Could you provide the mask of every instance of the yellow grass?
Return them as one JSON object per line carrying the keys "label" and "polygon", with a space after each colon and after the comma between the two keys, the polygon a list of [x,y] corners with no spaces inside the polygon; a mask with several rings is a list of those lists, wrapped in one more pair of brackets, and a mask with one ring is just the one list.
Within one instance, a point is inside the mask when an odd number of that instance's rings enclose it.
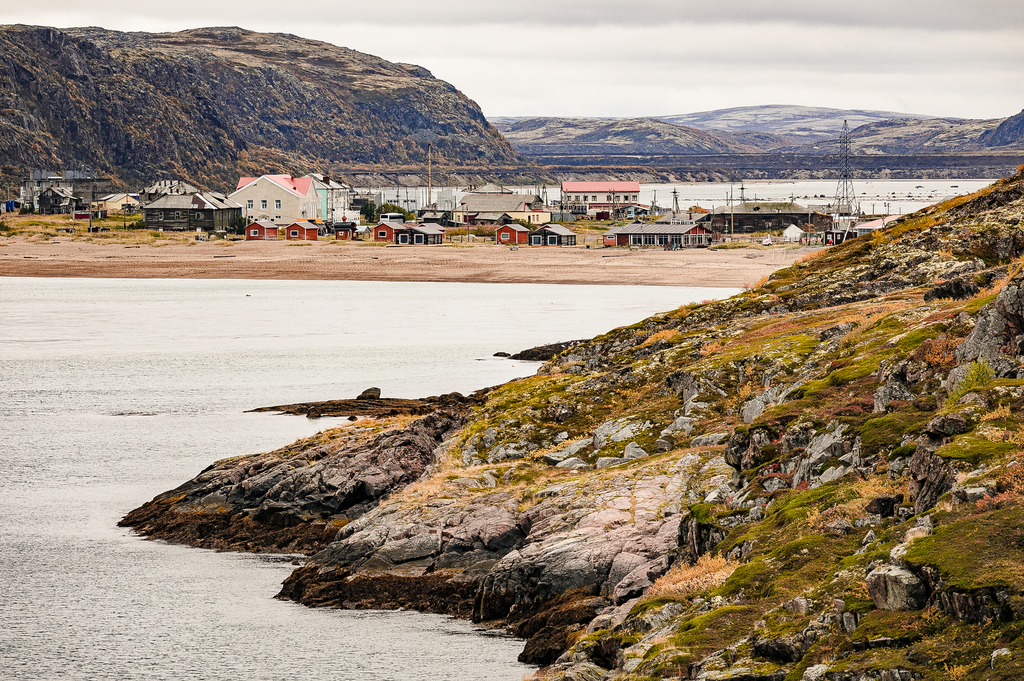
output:
{"label": "yellow grass", "polygon": [[699,558],[695,565],[677,566],[656,580],[649,590],[645,600],[660,598],[683,600],[695,594],[705,592],[718,587],[725,582],[740,564],[717,555],[705,554]]}

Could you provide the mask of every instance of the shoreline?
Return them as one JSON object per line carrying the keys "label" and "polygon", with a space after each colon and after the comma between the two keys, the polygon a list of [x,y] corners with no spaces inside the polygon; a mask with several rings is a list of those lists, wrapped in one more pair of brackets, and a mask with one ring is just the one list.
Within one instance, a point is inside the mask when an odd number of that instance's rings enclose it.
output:
{"label": "shoreline", "polygon": [[0,239],[0,277],[251,279],[441,282],[462,283],[510,283],[716,287],[737,288],[751,285],[815,249],[780,246],[763,250],[751,248],[718,250],[690,249],[676,250],[571,247],[567,248],[522,247],[517,250],[491,244],[446,244],[442,246],[389,246],[328,241],[306,242],[223,241],[150,244],[99,243],[56,238],[47,240]]}

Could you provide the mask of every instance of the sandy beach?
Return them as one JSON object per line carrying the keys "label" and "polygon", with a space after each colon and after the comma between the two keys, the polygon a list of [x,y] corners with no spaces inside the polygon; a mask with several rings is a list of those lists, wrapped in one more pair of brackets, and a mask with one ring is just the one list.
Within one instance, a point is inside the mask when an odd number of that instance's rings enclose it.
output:
{"label": "sandy beach", "polygon": [[62,238],[31,240],[0,237],[0,276],[124,278],[199,278],[534,283],[741,287],[791,263],[810,249],[690,249],[678,251],[589,248],[521,247],[517,250],[491,244],[396,247],[347,242],[223,241],[126,245]]}

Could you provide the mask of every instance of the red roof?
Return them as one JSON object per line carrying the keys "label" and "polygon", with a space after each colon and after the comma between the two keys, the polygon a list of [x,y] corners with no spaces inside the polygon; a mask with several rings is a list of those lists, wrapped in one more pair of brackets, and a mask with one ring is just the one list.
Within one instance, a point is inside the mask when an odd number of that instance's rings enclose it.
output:
{"label": "red roof", "polygon": [[[309,192],[312,178],[296,178],[289,175],[265,175],[260,176],[288,190],[301,196],[306,196]],[[261,178],[241,177],[235,190],[237,191]]]}
{"label": "red roof", "polygon": [[615,181],[599,182],[563,182],[561,185],[561,192],[594,192],[639,193],[640,189],[639,182],[631,181]]}

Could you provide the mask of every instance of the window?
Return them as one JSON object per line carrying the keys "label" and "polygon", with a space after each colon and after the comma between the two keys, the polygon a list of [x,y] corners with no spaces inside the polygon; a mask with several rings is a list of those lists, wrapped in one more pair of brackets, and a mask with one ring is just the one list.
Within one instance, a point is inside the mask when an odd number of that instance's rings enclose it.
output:
{"label": "window", "polygon": [[176,220],[181,220],[182,218],[182,212],[180,211],[175,211],[174,214],[173,219]]}
{"label": "window", "polygon": [[164,220],[164,213],[163,211],[160,211],[156,212],[156,218],[159,222]]}
{"label": "window", "polygon": [[657,236],[658,245],[662,245],[663,246],[669,243],[668,236],[669,235],[662,234]]}
{"label": "window", "polygon": [[642,245],[642,235],[636,234],[632,234],[630,237],[630,245]]}
{"label": "window", "polygon": [[500,236],[501,240],[505,241],[509,240],[509,233],[507,232],[501,232]]}
{"label": "window", "polygon": [[611,202],[612,200],[612,196],[610,195],[606,195],[606,200],[607,202]]}
{"label": "window", "polygon": [[275,218],[275,220],[280,220],[281,218],[281,216],[280,215],[276,215]]}
{"label": "window", "polygon": [[250,235],[253,236],[258,236],[259,234],[259,230],[257,229],[251,229],[250,231]]}
{"label": "window", "polygon": [[644,245],[654,245],[655,241],[655,234],[644,234]]}
{"label": "window", "polygon": [[265,200],[261,200],[261,209],[267,209],[267,200],[263,199]]}
{"label": "window", "polygon": [[379,230],[377,234],[379,239],[380,238],[387,238],[387,231],[385,230]]}
{"label": "window", "polygon": [[300,235],[299,234],[298,230],[291,230],[290,232],[290,236],[293,237],[297,237]]}
{"label": "window", "polygon": [[254,207],[254,202],[252,199],[248,199],[246,205],[247,209],[253,209]]}
{"label": "window", "polygon": [[202,213],[200,212],[195,212],[194,217],[195,221],[199,221],[203,219]]}
{"label": "window", "polygon": [[281,201],[282,200],[278,199],[276,200],[275,201],[275,209],[280,210],[281,208]]}

